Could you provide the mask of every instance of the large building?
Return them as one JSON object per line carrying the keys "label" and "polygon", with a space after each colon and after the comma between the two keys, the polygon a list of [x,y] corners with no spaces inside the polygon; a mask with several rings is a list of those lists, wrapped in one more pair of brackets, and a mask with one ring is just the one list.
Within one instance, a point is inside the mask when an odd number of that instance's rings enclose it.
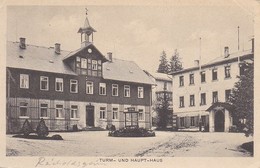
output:
{"label": "large building", "polygon": [[6,79],[7,83],[6,87],[7,91],[7,132],[13,133],[20,131],[22,125],[27,118],[34,129],[42,117],[50,130],[71,130],[74,124],[80,128],[91,127],[100,127],[105,128],[113,124],[117,129],[125,126],[125,120],[130,120],[130,114],[124,115],[128,107],[132,107],[138,112],[139,127],[151,128],[151,107],[152,81],[135,62],[113,58],[112,53],[108,53],[106,58],[93,44],[93,33],[97,31],[90,26],[87,16],[83,27],[79,28],[78,32],[81,36],[81,48],[73,52],[61,50],[60,44],[56,43],[54,47],[44,47],[26,44],[25,38],[20,38],[20,42],[7,42],[7,69]]}
{"label": "large building", "polygon": [[174,115],[177,115],[177,125],[178,129],[184,129],[199,130],[199,127],[209,128],[209,132],[228,132],[233,123],[232,114],[232,108],[229,103],[227,103],[233,87],[238,80],[237,76],[241,75],[243,72],[242,62],[247,61],[252,62],[254,56],[253,47],[252,50],[236,52],[230,54],[227,46],[224,50],[224,55],[206,64],[200,66],[199,61],[195,67],[189,68],[173,73],[173,111]]}

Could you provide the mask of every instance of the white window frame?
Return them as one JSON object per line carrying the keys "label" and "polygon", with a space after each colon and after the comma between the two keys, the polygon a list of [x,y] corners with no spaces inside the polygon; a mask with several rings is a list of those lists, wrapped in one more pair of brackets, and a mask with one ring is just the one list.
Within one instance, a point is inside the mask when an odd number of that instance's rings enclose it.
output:
{"label": "white window frame", "polygon": [[[130,97],[131,96],[130,91],[132,90],[130,89],[130,85],[124,85],[124,97]],[[129,93],[127,94],[127,93]],[[127,91],[128,91],[128,92]]]}
{"label": "white window frame", "polygon": [[81,68],[83,69],[87,69],[87,59],[85,58],[81,58]]}
{"label": "white window frame", "polygon": [[144,87],[138,87],[138,98],[144,98]]}
{"label": "white window frame", "polygon": [[[118,84],[112,84],[112,96],[118,96]],[[116,89],[116,94],[114,94],[114,89]]]}
{"label": "white window frame", "polygon": [[[94,86],[92,81],[86,81],[86,94],[93,94]],[[89,89],[88,90],[88,88],[89,88]]]}
{"label": "white window frame", "polygon": [[[63,92],[63,78],[55,78],[55,91],[59,92]],[[61,90],[57,90],[58,88],[57,87],[57,83],[61,83]]]}
{"label": "white window frame", "polygon": [[[20,102],[19,107],[19,112],[20,112],[19,116],[22,117],[28,117],[28,103],[26,102]],[[26,110],[26,114],[25,115],[21,115],[21,108],[25,108]],[[22,104],[23,104],[23,105],[22,106]],[[24,105],[25,104],[27,105]]]}
{"label": "white window frame", "polygon": [[[119,108],[117,107],[113,107],[112,110],[112,119],[114,120],[118,120]],[[118,110],[115,110],[116,109]]]}
{"label": "white window frame", "polygon": [[[40,106],[40,118],[47,118],[48,116],[48,105],[47,103],[41,103]],[[42,110],[45,109],[46,111],[46,116],[42,116]],[[47,105],[47,106],[41,106],[43,105]]]}
{"label": "white window frame", "polygon": [[98,68],[98,61],[96,60],[92,60],[92,70],[97,70]]}
{"label": "white window frame", "polygon": [[[70,113],[70,117],[71,119],[75,119],[78,118],[78,105],[71,105]],[[75,107],[76,107],[76,108],[75,109]]]}
{"label": "white window frame", "polygon": [[20,74],[20,88],[27,89],[29,89],[29,75],[27,74]]}
{"label": "white window frame", "polygon": [[[40,90],[45,90],[45,91],[49,90],[49,78],[46,76],[40,76]],[[41,88],[43,87],[42,82],[46,82],[46,89]]]}
{"label": "white window frame", "polygon": [[[72,79],[70,81],[70,92],[73,93],[78,93],[78,80]],[[76,85],[75,89],[77,90],[73,91],[72,90],[72,85]]]}
{"label": "white window frame", "polygon": [[99,83],[99,95],[106,95],[106,83]]}
{"label": "white window frame", "polygon": [[[63,105],[61,104],[56,104],[55,109],[55,118],[59,118],[57,119],[62,118],[63,118],[63,109]],[[62,106],[62,107],[56,107],[58,106]],[[58,114],[58,115],[57,116],[57,114]]]}
{"label": "white window frame", "polygon": [[100,117],[99,115],[100,119],[106,119],[106,107],[100,107],[99,111],[100,113]]}

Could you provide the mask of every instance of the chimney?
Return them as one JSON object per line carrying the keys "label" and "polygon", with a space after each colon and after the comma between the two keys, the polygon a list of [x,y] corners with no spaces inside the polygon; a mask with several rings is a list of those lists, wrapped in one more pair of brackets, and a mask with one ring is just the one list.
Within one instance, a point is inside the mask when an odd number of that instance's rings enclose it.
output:
{"label": "chimney", "polygon": [[224,47],[224,57],[227,58],[229,57],[229,47],[225,46],[227,47]]}
{"label": "chimney", "polygon": [[25,39],[26,40],[25,38],[21,37],[20,40],[20,45],[19,45],[21,49],[26,49]]}
{"label": "chimney", "polygon": [[195,67],[199,67],[199,60],[194,60],[194,63]]}
{"label": "chimney", "polygon": [[112,56],[112,52],[109,52],[107,53],[108,59],[111,63],[113,60]]}
{"label": "chimney", "polygon": [[55,43],[55,52],[56,54],[60,54],[60,44],[59,43]]}

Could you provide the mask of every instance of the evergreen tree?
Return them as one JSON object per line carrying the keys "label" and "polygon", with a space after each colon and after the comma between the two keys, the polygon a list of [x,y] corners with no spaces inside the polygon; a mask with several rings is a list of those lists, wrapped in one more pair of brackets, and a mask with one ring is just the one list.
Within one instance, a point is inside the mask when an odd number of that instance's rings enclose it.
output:
{"label": "evergreen tree", "polygon": [[169,72],[174,72],[179,71],[183,69],[182,64],[180,60],[181,58],[179,57],[179,53],[176,48],[174,54],[170,59]]}
{"label": "evergreen tree", "polygon": [[243,125],[245,126],[245,130],[246,136],[251,135],[253,135],[254,131],[254,121],[253,123],[254,117],[254,68],[254,64],[252,63],[246,63],[242,64],[244,70],[244,74],[240,76],[239,77],[239,81],[235,83],[235,85],[233,89],[232,88],[232,92],[230,100],[231,104],[234,105],[235,110],[234,110],[233,114],[234,124],[238,126],[242,124]]}
{"label": "evergreen tree", "polygon": [[166,53],[167,52],[163,51],[160,57],[160,62],[157,72],[160,73],[166,73],[167,74],[169,69],[168,64]]}
{"label": "evergreen tree", "polygon": [[29,136],[29,134],[33,132],[33,130],[27,118],[24,123],[22,129],[22,133],[23,131],[24,136],[27,136],[25,137]]}
{"label": "evergreen tree", "polygon": [[44,138],[42,137],[46,137],[49,133],[48,127],[46,125],[44,120],[43,119],[42,117],[36,129],[36,132],[38,136]]}

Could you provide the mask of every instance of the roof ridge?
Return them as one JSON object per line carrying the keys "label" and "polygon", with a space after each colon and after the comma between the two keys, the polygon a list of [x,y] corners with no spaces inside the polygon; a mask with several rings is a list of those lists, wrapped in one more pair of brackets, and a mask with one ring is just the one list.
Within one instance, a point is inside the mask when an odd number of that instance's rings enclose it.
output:
{"label": "roof ridge", "polygon": [[[51,49],[49,48],[54,48],[54,46],[49,46],[51,47],[37,45],[30,44],[26,44],[26,46],[38,47],[39,49],[39,47],[42,48]],[[19,43],[18,41],[10,41],[6,40],[8,41],[7,42],[20,44]],[[66,50],[60,49],[62,50],[59,51],[72,52],[68,50]]]}

